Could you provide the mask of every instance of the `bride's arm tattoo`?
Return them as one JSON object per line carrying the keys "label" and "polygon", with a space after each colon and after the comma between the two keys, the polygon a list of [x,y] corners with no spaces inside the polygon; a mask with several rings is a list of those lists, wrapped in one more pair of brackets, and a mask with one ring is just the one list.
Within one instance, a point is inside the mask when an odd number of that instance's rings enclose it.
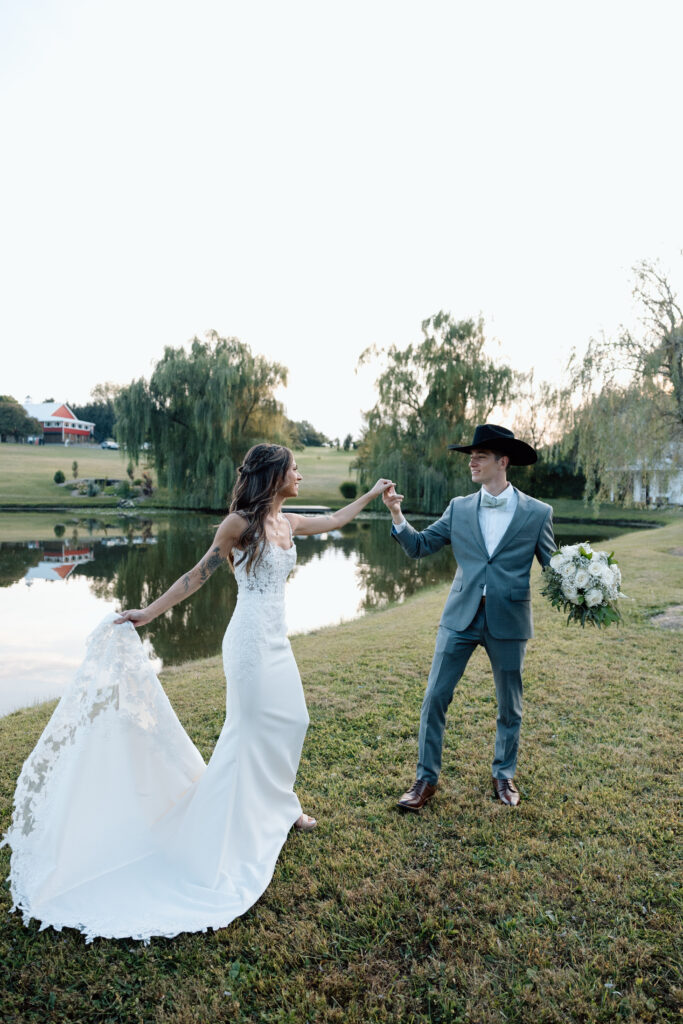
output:
{"label": "bride's arm tattoo", "polygon": [[221,555],[220,551],[220,547],[216,546],[208,557],[204,558],[199,565],[199,572],[202,585],[218,567],[226,561],[226,558]]}

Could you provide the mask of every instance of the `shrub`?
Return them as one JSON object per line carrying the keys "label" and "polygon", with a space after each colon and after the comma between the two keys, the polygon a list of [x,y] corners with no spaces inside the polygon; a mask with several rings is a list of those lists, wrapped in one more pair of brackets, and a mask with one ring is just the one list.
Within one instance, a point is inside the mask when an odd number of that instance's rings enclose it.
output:
{"label": "shrub", "polygon": [[87,487],[87,495],[90,497],[94,497],[100,493],[100,488],[93,480],[89,480]]}
{"label": "shrub", "polygon": [[57,470],[53,477],[54,482],[59,485],[64,483],[66,478],[64,474],[61,470]]}
{"label": "shrub", "polygon": [[115,491],[116,495],[121,498],[129,498],[131,493],[131,488],[130,484],[128,480],[123,480],[116,486]]}
{"label": "shrub", "polygon": [[75,480],[78,476],[78,463],[75,459],[72,463],[72,471],[73,477]]}
{"label": "shrub", "polygon": [[144,496],[152,496],[154,489],[152,475],[148,472],[143,472],[142,477],[142,492]]}
{"label": "shrub", "polygon": [[345,481],[340,486],[340,491],[345,498],[349,499],[353,499],[357,496],[358,488],[357,484],[352,481]]}
{"label": "shrub", "polygon": [[65,524],[57,524],[52,528],[56,538],[60,538],[64,536],[65,532]]}

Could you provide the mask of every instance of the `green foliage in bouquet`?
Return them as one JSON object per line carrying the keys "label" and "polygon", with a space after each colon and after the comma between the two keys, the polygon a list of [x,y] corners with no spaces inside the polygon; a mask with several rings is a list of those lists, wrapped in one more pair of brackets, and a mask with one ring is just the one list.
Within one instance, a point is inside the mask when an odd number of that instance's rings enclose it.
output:
{"label": "green foliage in bouquet", "polygon": [[549,599],[552,605],[568,613],[567,622],[576,621],[583,627],[588,623],[599,628],[607,628],[610,624],[619,622],[622,617],[615,603],[622,595],[620,591],[621,573],[612,553],[592,550],[588,541],[578,545],[565,545],[554,553],[549,564],[543,570],[542,594]]}

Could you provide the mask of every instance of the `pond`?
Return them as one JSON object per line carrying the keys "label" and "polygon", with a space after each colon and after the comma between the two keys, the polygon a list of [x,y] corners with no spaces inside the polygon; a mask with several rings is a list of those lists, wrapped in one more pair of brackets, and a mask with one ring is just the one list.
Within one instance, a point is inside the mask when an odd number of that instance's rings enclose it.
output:
{"label": "pond", "polygon": [[[66,512],[0,514],[0,714],[60,695],[83,658],[86,637],[108,611],[147,605],[199,560],[209,547],[218,518],[201,514],[105,514],[95,517]],[[297,567],[287,583],[287,616],[291,635],[358,617],[368,610],[402,600],[422,587],[451,580],[456,568],[449,547],[422,561],[410,560],[391,538],[388,515],[367,513],[340,531],[297,540]],[[158,668],[220,653],[222,638],[236,601],[236,582],[225,566],[198,592],[141,631]],[[557,543],[588,540],[597,544],[626,531],[591,523],[557,525]],[[435,517],[408,516],[412,523],[422,529]]]}

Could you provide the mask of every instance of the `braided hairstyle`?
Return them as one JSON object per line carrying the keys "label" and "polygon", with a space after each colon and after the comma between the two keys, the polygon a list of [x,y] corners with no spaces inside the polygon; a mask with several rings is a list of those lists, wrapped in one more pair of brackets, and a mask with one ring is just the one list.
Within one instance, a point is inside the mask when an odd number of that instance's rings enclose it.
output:
{"label": "braided hairstyle", "polygon": [[[237,564],[241,564],[246,558],[246,569],[249,573],[258,565],[263,555],[266,537],[265,520],[271,509],[273,499],[283,484],[287,472],[293,461],[293,455],[289,448],[278,444],[262,443],[250,448],[237,472],[237,479],[233,490],[229,512],[241,514],[247,521],[247,527],[240,539],[240,557]],[[231,550],[230,561],[234,568],[234,555]]]}

